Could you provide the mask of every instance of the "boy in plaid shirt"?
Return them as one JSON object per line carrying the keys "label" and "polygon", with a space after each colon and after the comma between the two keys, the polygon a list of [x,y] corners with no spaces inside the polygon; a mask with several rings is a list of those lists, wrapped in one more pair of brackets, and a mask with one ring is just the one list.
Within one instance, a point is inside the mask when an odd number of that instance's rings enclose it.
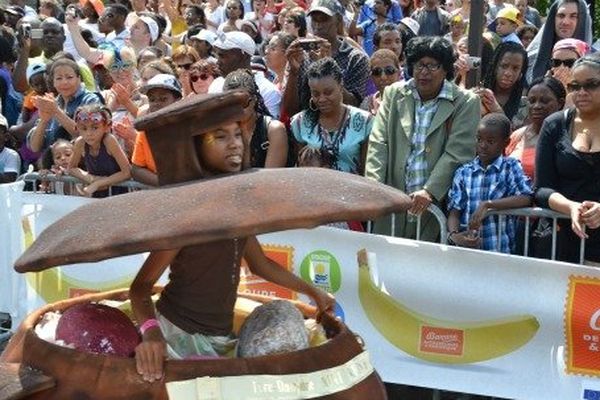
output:
{"label": "boy in plaid shirt", "polygon": [[529,180],[524,173],[519,160],[503,156],[504,149],[508,143],[511,130],[510,120],[502,113],[490,113],[483,117],[478,128],[477,137],[477,155],[474,160],[461,166],[455,173],[452,186],[449,192],[448,206],[449,214],[447,224],[449,235],[449,242],[458,246],[511,253],[515,236],[514,217],[505,217],[500,237],[498,237],[498,217],[486,216],[487,211],[524,207],[531,205],[533,192]]}

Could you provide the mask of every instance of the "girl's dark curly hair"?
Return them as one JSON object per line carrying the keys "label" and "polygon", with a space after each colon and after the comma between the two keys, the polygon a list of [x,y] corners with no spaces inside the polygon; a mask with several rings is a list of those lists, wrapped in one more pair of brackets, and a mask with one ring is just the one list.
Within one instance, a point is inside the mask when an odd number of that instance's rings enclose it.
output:
{"label": "girl's dark curly hair", "polygon": [[512,42],[507,42],[499,44],[495,51],[491,66],[484,80],[484,87],[496,91],[496,77],[500,62],[506,53],[513,53],[522,55],[523,63],[520,73],[520,77],[512,88],[509,98],[503,108],[505,114],[511,121],[516,114],[517,114],[521,100],[521,98],[523,91],[526,87],[526,73],[528,66],[528,58],[527,53],[523,47],[520,44]]}
{"label": "girl's dark curly hair", "polygon": [[252,71],[248,69],[237,69],[226,76],[223,87],[223,90],[227,90],[242,89],[247,91],[255,100],[255,111],[258,116],[264,115],[271,116],[269,111],[264,102],[264,100],[255,81],[254,76]]}
{"label": "girl's dark curly hair", "polygon": [[450,41],[441,37],[425,36],[420,36],[412,39],[408,42],[405,53],[407,62],[408,74],[413,77],[413,65],[426,56],[434,59],[439,62],[446,73],[446,79],[451,80],[454,78],[454,67],[455,57],[453,47]]}

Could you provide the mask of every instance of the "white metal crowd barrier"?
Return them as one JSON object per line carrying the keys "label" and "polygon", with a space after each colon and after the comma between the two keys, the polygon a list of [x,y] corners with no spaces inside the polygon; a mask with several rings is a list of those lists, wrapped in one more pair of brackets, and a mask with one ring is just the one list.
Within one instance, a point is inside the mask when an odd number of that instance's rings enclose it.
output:
{"label": "white metal crowd barrier", "polygon": [[[492,210],[486,214],[498,217],[498,238],[500,238],[506,217],[511,216],[524,218],[524,255],[529,254],[530,240],[530,222],[536,218],[546,218],[552,220],[551,252],[550,256],[552,261],[556,259],[557,238],[558,230],[558,219],[570,219],[569,215],[564,214],[548,209],[536,207],[530,207],[526,208],[521,208],[505,210]],[[439,224],[440,230],[440,244],[447,244],[448,237],[447,226],[447,219],[443,211],[435,205],[431,204],[426,211],[433,215]],[[579,263],[583,265],[585,254],[585,239],[581,239],[579,251]],[[422,215],[417,217],[416,239],[420,240]],[[391,230],[392,236],[395,231],[396,215],[392,213]],[[500,241],[499,239],[497,245],[500,250]]]}
{"label": "white metal crowd barrier", "polygon": [[[570,216],[549,209],[545,209],[537,207],[531,207],[529,208],[523,208],[503,210],[495,210],[488,212],[488,215],[496,215],[498,218],[498,237],[500,237],[504,220],[507,216],[511,216],[525,218],[524,247],[524,254],[527,255],[529,250],[530,226],[531,218],[546,218],[552,220],[551,259],[556,260],[557,235],[558,231],[558,219],[566,219],[570,220]],[[580,239],[579,258],[579,263],[583,265],[585,254],[585,239]],[[498,249],[500,246],[500,240],[498,240]],[[585,232],[585,226],[583,228]]]}
{"label": "white metal crowd barrier", "polygon": [[[555,261],[556,257],[558,219],[570,219],[569,215],[559,213],[552,210],[536,207],[531,208],[523,208],[504,210],[495,210],[488,212],[488,215],[493,215],[498,217],[498,237],[500,237],[504,223],[505,218],[509,216],[520,217],[525,219],[524,246],[524,255],[528,254],[530,242],[530,223],[532,218],[547,218],[552,220],[552,232],[551,259]],[[35,172],[20,175],[19,180],[33,183],[33,191],[38,192],[37,183],[42,181],[53,182],[61,182],[71,185],[71,189],[75,185],[82,182],[76,178],[71,176],[50,174],[44,175]],[[439,224],[440,234],[440,244],[447,244],[448,239],[447,224],[447,219],[445,214],[438,206],[431,204],[426,211],[431,214]],[[113,186],[128,188],[129,192],[137,190],[151,189],[152,187],[133,180],[128,180]],[[416,239],[419,240],[421,235],[421,223],[422,215],[416,216]],[[580,254],[579,263],[583,265],[585,253],[585,239],[581,239],[580,244]],[[396,224],[396,214],[392,214],[391,219],[391,232],[390,236],[394,236]],[[367,231],[371,232],[372,223],[369,220]],[[109,195],[111,195],[112,186],[109,189]],[[500,240],[498,240],[498,250],[500,247]]]}
{"label": "white metal crowd barrier", "polygon": [[[38,193],[38,183],[43,182],[61,182],[69,185],[72,190],[74,189],[74,185],[83,183],[80,180],[74,177],[66,175],[61,175],[49,174],[45,175],[37,172],[33,172],[22,175],[17,179],[34,184],[33,185],[33,192]],[[152,187],[130,179],[131,180],[124,181],[109,187],[109,196],[112,195],[112,187],[123,187],[127,188],[129,192],[146,189],[151,189]]]}

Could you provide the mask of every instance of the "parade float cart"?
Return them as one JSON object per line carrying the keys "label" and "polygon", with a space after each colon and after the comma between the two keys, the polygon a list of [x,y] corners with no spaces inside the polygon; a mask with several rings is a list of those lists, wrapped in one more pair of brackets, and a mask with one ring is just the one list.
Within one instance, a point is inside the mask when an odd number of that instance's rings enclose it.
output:
{"label": "parade float cart", "polygon": [[[291,229],[308,228],[339,221],[367,221],[390,213],[408,210],[410,199],[400,191],[358,176],[319,168],[295,169],[251,170],[238,174],[113,197],[82,206],[47,228],[15,263],[17,272],[36,272],[62,265],[98,261],[131,254],[168,249]],[[166,384],[211,376],[210,388],[271,379],[270,389],[278,390],[275,382],[290,378],[306,382],[294,390],[274,394],[259,388],[253,393],[242,393],[249,399],[295,399],[307,398],[348,399],[386,399],[383,383],[370,363],[362,342],[339,320],[328,314],[323,315],[322,323],[329,340],[323,344],[303,350],[261,357],[202,360],[169,360],[165,362],[163,379],[153,383],[144,382],[136,370],[134,359],[81,352],[45,341],[37,336],[33,329],[43,314],[51,310],[64,310],[75,304],[108,299],[125,299],[128,292],[124,291],[94,294],[47,305],[28,316],[19,328],[0,359],[5,398],[58,399],[167,399]],[[242,108],[246,99],[240,92],[187,102],[165,114],[171,118],[183,109],[186,115],[207,115],[201,107],[211,102],[213,114],[221,102],[228,101],[228,118],[235,118],[234,107]],[[189,167],[172,169],[169,176],[160,174],[161,162],[157,159],[160,184],[189,182],[192,178],[175,173]],[[218,399],[227,397],[212,397],[198,388],[197,399]],[[199,165],[192,152],[185,157],[193,168]],[[179,137],[190,146],[190,128],[181,128],[189,133]],[[164,120],[155,116],[153,120],[164,128]],[[309,311],[306,305],[299,305],[305,316]],[[149,133],[150,144],[159,136]],[[237,377],[243,380],[218,381]],[[174,124],[181,126],[183,118]],[[37,375],[32,368],[44,375]]]}

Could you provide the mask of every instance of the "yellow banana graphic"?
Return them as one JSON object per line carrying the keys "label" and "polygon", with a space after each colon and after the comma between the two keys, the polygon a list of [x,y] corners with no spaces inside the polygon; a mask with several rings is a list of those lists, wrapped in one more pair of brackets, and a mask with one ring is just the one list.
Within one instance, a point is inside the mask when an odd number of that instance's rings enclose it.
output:
{"label": "yellow banana graphic", "polygon": [[391,344],[414,357],[436,363],[455,364],[475,363],[499,357],[512,352],[524,345],[532,339],[539,327],[539,321],[532,315],[520,315],[507,318],[477,322],[457,322],[438,320],[416,312],[399,303],[389,295],[381,291],[373,282],[371,278],[367,252],[363,249],[358,252],[359,276],[359,297],[363,308],[371,323]]}
{"label": "yellow banana graphic", "polygon": [[[100,283],[95,283],[88,281],[82,281],[62,274],[60,268],[51,268],[44,271],[35,273],[26,273],[26,279],[29,285],[43,298],[46,303],[51,303],[66,299],[72,296],[71,289],[77,289],[86,288],[92,291],[107,291],[116,289],[129,287],[135,275],[132,275]],[[29,247],[34,240],[33,232],[29,220],[25,217],[22,221],[25,247]]]}

